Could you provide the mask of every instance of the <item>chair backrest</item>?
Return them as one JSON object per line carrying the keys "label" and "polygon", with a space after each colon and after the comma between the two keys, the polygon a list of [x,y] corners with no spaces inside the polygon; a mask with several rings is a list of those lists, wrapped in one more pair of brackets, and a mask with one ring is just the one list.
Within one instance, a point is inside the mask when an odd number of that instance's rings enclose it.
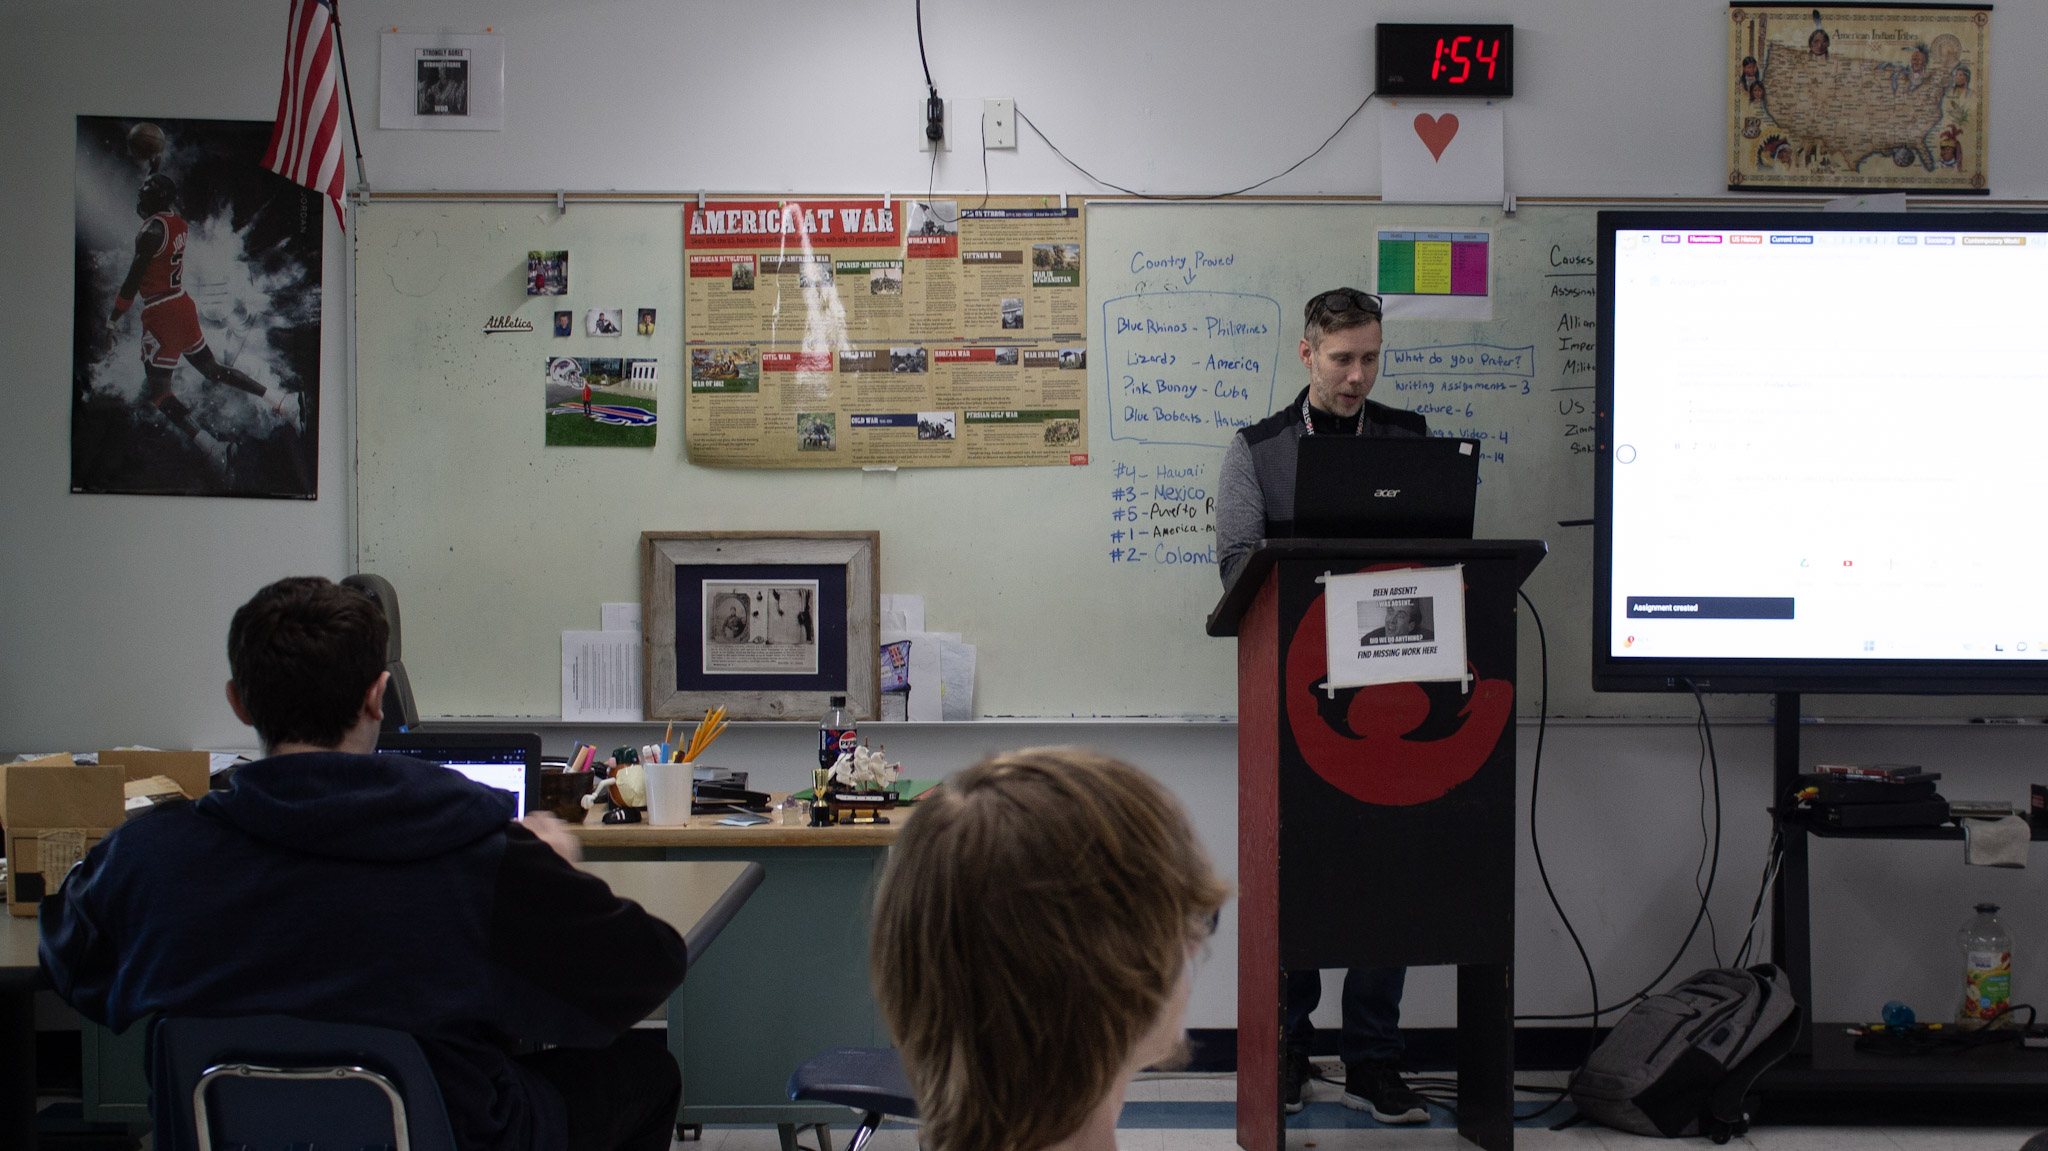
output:
{"label": "chair backrest", "polygon": [[416,1041],[404,1032],[358,1025],[315,1022],[287,1016],[268,1015],[218,1019],[162,1018],[152,1032],[152,1112],[159,1151],[208,1151],[240,1144],[254,1151],[304,1144],[348,1150],[388,1147],[398,1151],[455,1151],[437,1082]]}

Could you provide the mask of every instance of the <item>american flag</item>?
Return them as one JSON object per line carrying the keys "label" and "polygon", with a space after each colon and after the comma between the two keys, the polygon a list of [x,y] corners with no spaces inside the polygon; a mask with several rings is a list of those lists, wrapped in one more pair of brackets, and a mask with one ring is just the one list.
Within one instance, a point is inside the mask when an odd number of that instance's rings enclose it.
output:
{"label": "american flag", "polygon": [[264,166],[296,183],[325,194],[331,200],[338,220],[342,219],[341,202],[344,192],[344,143],[339,130],[342,72],[337,56],[339,35],[329,0],[292,0],[280,103]]}

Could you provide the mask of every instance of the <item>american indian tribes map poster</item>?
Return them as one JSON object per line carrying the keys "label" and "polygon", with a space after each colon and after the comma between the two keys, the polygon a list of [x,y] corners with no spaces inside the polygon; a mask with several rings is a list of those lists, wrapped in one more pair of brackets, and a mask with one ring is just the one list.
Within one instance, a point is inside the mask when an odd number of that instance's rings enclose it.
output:
{"label": "american indian tribes map poster", "polygon": [[1988,6],[1809,6],[1731,4],[1728,46],[1728,176],[1730,190],[1891,191],[1947,195],[1988,193]]}

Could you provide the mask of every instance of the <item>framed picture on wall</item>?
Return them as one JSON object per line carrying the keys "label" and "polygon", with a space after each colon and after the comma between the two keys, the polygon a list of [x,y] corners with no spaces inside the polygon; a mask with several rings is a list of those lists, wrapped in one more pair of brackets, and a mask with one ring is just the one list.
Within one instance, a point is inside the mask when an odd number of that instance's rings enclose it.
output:
{"label": "framed picture on wall", "polygon": [[1944,195],[1988,193],[1988,79],[1991,5],[1809,4],[1731,4],[1727,33],[1726,155],[1730,190],[1878,191]]}
{"label": "framed picture on wall", "polygon": [[857,719],[878,716],[877,630],[880,532],[643,532],[642,587],[645,646],[645,714],[648,719],[696,719],[713,707],[723,707],[731,718],[813,720],[827,709],[830,696],[844,695]]}

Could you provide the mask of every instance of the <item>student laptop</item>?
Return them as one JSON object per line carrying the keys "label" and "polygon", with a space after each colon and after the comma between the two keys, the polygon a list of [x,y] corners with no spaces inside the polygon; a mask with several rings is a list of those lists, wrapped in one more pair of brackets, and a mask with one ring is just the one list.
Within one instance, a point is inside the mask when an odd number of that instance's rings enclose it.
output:
{"label": "student laptop", "polygon": [[1374,539],[1467,539],[1472,538],[1478,480],[1479,444],[1474,440],[1436,437],[1402,438],[1319,435],[1301,437],[1298,447],[1293,532],[1296,537]]}
{"label": "student laptop", "polygon": [[537,807],[540,780],[541,742],[539,735],[526,732],[460,733],[381,732],[376,751],[428,761],[455,770],[480,783],[510,792],[515,798],[515,818],[521,818]]}

